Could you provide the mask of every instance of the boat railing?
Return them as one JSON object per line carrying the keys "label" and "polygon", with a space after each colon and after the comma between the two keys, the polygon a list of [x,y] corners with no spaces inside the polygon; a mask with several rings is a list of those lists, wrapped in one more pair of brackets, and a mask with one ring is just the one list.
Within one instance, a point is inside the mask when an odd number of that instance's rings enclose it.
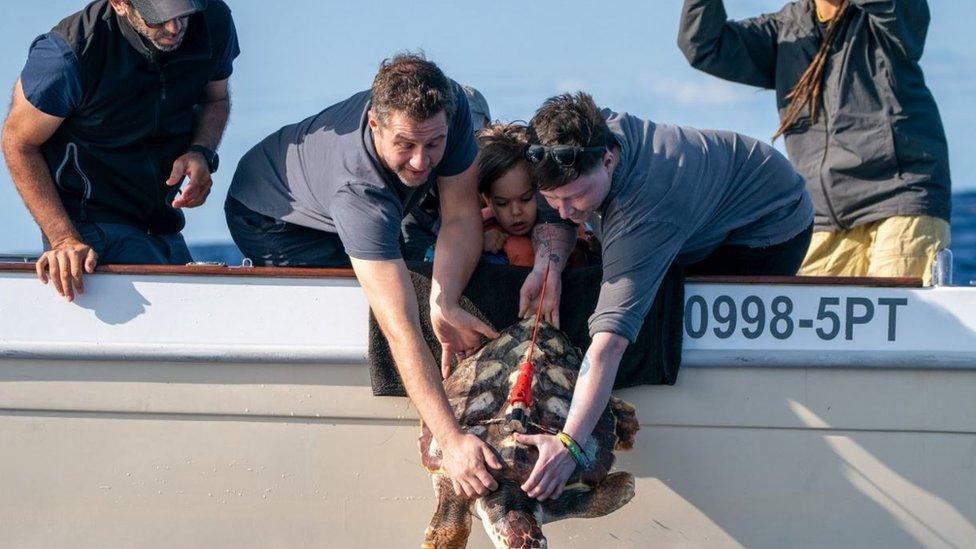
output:
{"label": "boat railing", "polygon": [[[139,275],[166,275],[183,276],[187,275],[226,276],[281,278],[355,278],[354,270],[346,268],[276,267],[248,267],[216,265],[208,263],[189,265],[131,265],[117,264],[99,265],[94,272],[102,274]],[[686,281],[690,283],[798,285],[912,288],[922,287],[922,279],[913,277],[823,277],[801,276],[687,276]],[[16,263],[0,263],[0,272],[34,272],[34,264]]]}

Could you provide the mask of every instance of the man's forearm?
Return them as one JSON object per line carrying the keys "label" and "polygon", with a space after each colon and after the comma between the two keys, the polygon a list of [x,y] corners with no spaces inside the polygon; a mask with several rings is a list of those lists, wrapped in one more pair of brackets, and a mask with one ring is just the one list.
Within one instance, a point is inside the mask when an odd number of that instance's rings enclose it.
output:
{"label": "man's forearm", "polygon": [[608,332],[599,332],[594,337],[581,366],[566,423],[563,430],[581,444],[589,437],[605,408],[609,399],[620,361],[628,344],[627,338]]}
{"label": "man's forearm", "polygon": [[230,99],[228,97],[207,102],[202,104],[196,122],[192,141],[192,145],[201,145],[215,152],[219,146],[229,118],[230,110]]}
{"label": "man's forearm", "polygon": [[450,438],[461,433],[443,388],[443,383],[437,366],[419,331],[406,327],[406,329],[383,329],[388,339],[392,355],[409,397],[437,441],[442,444]]}
{"label": "man's forearm", "polygon": [[80,240],[80,236],[68,216],[59,196],[47,165],[38,147],[18,144],[9,139],[4,135],[3,150],[12,179],[25,204],[43,233],[53,246],[71,238]]}
{"label": "man's forearm", "polygon": [[460,431],[444,392],[439,370],[429,349],[424,342],[419,325],[417,300],[406,268],[403,262],[365,261],[352,258],[352,264],[372,310],[383,333],[387,338],[394,361],[409,396],[423,419],[434,435],[442,444]]}
{"label": "man's forearm", "polygon": [[443,224],[437,238],[431,293],[431,302],[446,307],[456,305],[482,253],[481,219],[476,210],[473,215],[460,217]]}
{"label": "man's forearm", "polygon": [[541,272],[546,270],[547,264],[551,263],[551,270],[555,273],[561,273],[567,264],[569,256],[574,248],[576,240],[576,227],[560,223],[544,223],[534,227],[532,231],[532,244],[535,255],[534,269]]}

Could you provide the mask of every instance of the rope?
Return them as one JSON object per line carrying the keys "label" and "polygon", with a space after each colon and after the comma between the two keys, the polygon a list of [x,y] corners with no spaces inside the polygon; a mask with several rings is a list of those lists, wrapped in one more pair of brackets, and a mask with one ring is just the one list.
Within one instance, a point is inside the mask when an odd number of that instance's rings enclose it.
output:
{"label": "rope", "polygon": [[552,263],[551,258],[551,237],[549,225],[546,223],[547,245],[550,253],[546,257],[547,263],[535,318],[529,349],[525,360],[520,366],[520,372],[509,398],[511,405],[521,401],[526,407],[532,406],[532,394],[531,385],[534,374],[534,368],[533,357],[540,325],[543,302]]}
{"label": "rope", "polygon": [[543,305],[545,292],[551,267],[551,240],[549,236],[549,225],[546,223],[547,234],[547,238],[549,245],[550,254],[547,254],[547,263],[537,309],[529,350],[525,361],[531,363],[533,356],[540,324],[542,307]]}

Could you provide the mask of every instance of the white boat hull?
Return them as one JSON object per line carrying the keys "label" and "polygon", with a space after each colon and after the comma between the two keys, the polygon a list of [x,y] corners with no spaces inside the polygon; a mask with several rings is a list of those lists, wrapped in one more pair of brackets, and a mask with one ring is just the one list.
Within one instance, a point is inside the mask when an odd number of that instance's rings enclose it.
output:
{"label": "white boat hull", "polygon": [[[417,417],[406,398],[373,398],[363,360],[367,309],[357,286],[349,279],[277,279],[95,274],[79,304],[66,304],[24,273],[4,272],[0,274],[0,524],[5,547],[417,547],[436,503],[416,449]],[[766,356],[784,352],[786,367],[773,356],[759,357],[760,337],[725,364],[715,356],[735,349],[734,339],[686,338],[686,362],[674,387],[642,387],[618,393],[637,406],[641,427],[635,451],[619,455],[618,467],[637,475],[637,496],[628,506],[604,519],[566,521],[545,527],[552,547],[857,547],[974,546],[976,539],[976,372],[972,341],[944,327],[957,341],[957,354],[944,365],[922,362],[829,364],[807,349],[808,367],[799,362],[805,341],[782,339],[795,349],[766,349]],[[944,297],[963,312],[974,303],[971,291],[936,297],[935,290],[836,288],[817,292],[853,291],[868,298],[890,297],[939,302]],[[742,299],[731,285],[692,284],[686,293],[708,297],[713,290]],[[769,291],[802,302],[805,288],[750,288],[743,296]],[[947,306],[955,330],[968,329],[974,319]],[[470,547],[489,547],[476,522]],[[829,350],[857,352],[841,339]],[[862,353],[873,354],[870,341],[861,339]]]}

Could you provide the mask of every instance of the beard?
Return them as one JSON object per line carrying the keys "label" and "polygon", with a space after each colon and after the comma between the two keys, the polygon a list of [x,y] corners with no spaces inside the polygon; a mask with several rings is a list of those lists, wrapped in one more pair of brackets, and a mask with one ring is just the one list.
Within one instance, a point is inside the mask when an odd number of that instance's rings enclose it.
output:
{"label": "beard", "polygon": [[141,17],[131,12],[126,15],[126,19],[135,30],[158,51],[165,53],[174,51],[180,47],[185,36],[188,24],[184,23],[180,32],[176,37],[174,42],[170,44],[164,44],[159,42],[155,36],[159,34],[161,29],[158,28],[154,29],[149,27]]}
{"label": "beard", "polygon": [[415,188],[423,185],[430,179],[431,169],[428,169],[421,179],[418,175],[411,172],[406,168],[402,168],[394,172],[397,176],[401,183],[409,187]]}

